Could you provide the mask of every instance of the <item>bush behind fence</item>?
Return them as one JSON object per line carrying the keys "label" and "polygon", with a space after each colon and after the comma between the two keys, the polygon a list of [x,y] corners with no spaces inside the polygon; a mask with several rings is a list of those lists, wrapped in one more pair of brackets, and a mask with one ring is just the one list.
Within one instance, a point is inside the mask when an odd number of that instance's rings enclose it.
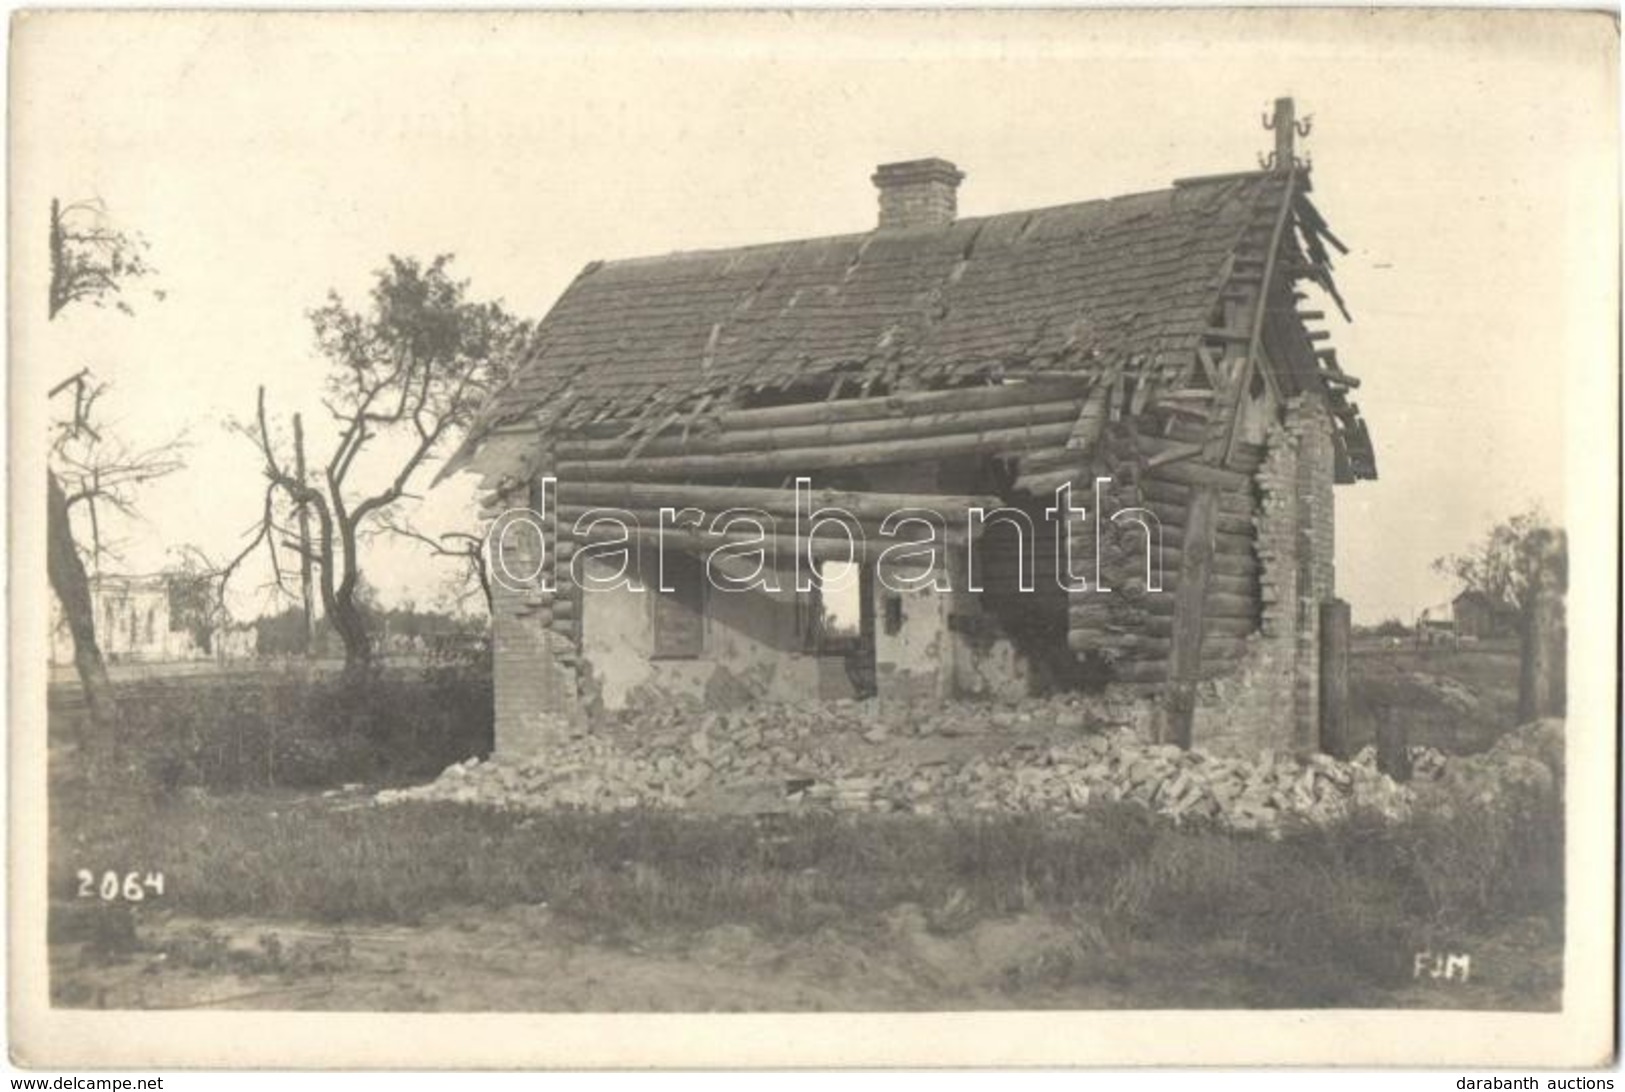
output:
{"label": "bush behind fence", "polygon": [[288,788],[321,789],[359,782],[372,786],[421,781],[472,755],[488,756],[492,745],[493,705],[488,654],[431,660],[423,669],[406,673],[375,671],[361,678],[292,672],[205,677],[145,678],[118,684],[121,718],[116,741],[93,741],[87,756],[112,754],[118,767],[143,773],[161,793],[194,786],[217,792]]}

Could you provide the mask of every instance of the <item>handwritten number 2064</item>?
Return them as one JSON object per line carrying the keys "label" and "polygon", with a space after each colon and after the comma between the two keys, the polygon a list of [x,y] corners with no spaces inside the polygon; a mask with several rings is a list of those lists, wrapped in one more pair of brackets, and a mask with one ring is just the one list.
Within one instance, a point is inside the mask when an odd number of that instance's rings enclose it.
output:
{"label": "handwritten number 2064", "polygon": [[109,902],[122,900],[132,902],[142,901],[149,896],[162,896],[164,892],[164,876],[162,872],[129,872],[122,875],[112,870],[106,871],[98,878],[90,869],[79,869],[76,874],[78,882],[78,898],[97,898]]}

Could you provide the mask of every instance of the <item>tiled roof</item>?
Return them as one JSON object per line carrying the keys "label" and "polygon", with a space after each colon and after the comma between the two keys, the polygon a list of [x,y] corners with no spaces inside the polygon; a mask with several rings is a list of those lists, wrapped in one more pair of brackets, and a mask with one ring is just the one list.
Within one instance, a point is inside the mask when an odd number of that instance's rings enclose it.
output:
{"label": "tiled roof", "polygon": [[854,386],[930,387],[983,375],[1052,371],[1092,374],[1120,369],[1158,384],[1171,381],[1191,364],[1248,229],[1270,224],[1281,199],[1281,176],[1259,173],[1190,181],[1162,191],[957,221],[942,229],[896,230],[591,264],[577,277],[539,326],[528,357],[485,409],[475,433],[528,418],[554,422],[630,416],[741,390],[766,390],[851,377]]}

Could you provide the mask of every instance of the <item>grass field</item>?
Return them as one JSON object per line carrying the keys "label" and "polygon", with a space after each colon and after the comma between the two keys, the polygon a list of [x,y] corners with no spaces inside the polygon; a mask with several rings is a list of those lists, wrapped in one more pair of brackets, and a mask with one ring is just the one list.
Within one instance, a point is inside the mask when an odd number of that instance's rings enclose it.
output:
{"label": "grass field", "polygon": [[1447,753],[1466,754],[1481,752],[1516,724],[1518,655],[1516,642],[1484,643],[1459,647],[1416,648],[1408,644],[1396,648],[1378,643],[1356,644],[1350,661],[1351,739],[1357,747],[1373,741],[1378,718],[1392,715],[1403,725],[1412,744],[1438,747]]}

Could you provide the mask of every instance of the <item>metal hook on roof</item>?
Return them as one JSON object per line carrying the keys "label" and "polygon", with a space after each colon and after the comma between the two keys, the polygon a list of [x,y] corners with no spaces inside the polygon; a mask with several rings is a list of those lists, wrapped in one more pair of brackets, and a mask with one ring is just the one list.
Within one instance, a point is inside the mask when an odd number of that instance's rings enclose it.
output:
{"label": "metal hook on roof", "polygon": [[1261,115],[1261,121],[1262,127],[1266,130],[1273,130],[1275,127],[1275,121],[1270,112],[1266,111]]}
{"label": "metal hook on roof", "polygon": [[1258,152],[1257,158],[1261,170],[1270,171],[1274,170],[1277,165],[1277,154],[1273,151],[1267,154]]}
{"label": "metal hook on roof", "polygon": [[1300,121],[1295,123],[1294,129],[1300,137],[1308,137],[1311,133],[1313,121],[1313,115],[1307,115]]}

